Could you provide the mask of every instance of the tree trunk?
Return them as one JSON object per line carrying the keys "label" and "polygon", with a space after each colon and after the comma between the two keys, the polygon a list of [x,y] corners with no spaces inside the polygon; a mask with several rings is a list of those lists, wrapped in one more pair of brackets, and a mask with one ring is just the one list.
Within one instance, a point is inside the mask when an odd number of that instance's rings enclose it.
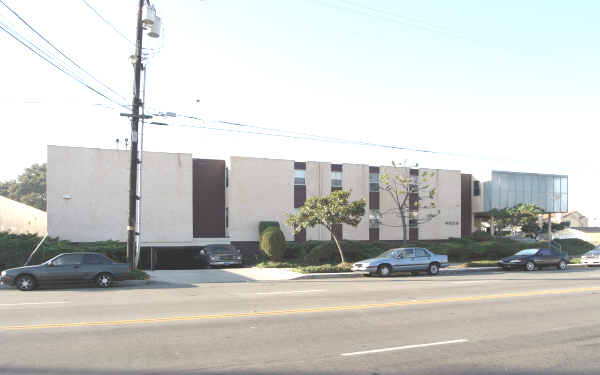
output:
{"label": "tree trunk", "polygon": [[408,229],[406,223],[406,219],[404,210],[400,209],[401,218],[403,231],[403,244],[406,245],[407,245],[408,239]]}
{"label": "tree trunk", "polygon": [[331,235],[335,242],[339,252],[341,259],[342,264],[346,263],[345,260],[341,247],[338,240],[333,231],[334,230],[330,230]]}

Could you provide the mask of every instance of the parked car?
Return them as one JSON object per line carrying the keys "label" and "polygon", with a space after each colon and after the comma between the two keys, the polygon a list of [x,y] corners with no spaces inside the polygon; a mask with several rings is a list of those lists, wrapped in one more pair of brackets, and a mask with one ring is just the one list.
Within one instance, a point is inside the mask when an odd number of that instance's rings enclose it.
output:
{"label": "parked car", "polygon": [[96,253],[82,253],[63,253],[41,264],[8,269],[0,273],[0,282],[3,284],[14,285],[22,291],[30,291],[41,285],[50,284],[70,283],[93,282],[99,287],[106,288],[110,287],[115,280],[123,280],[131,278],[127,263],[115,263],[109,258],[102,254]]}
{"label": "parked car", "polygon": [[600,266],[600,247],[597,247],[593,249],[582,255],[580,259],[581,264],[583,264],[589,267],[594,266]]}
{"label": "parked car", "polygon": [[531,249],[525,249],[518,252],[511,256],[506,257],[499,261],[499,266],[506,270],[515,269],[524,269],[528,271],[532,271],[546,267],[555,267],[561,270],[566,270],[568,262],[569,262],[568,255],[556,249],[544,248],[533,248]]}
{"label": "parked car", "polygon": [[351,271],[356,272],[361,272],[370,275],[375,274],[384,277],[390,276],[393,272],[426,271],[432,275],[438,274],[440,269],[448,266],[448,257],[445,255],[438,255],[425,248],[395,248],[387,251],[372,259],[362,260],[355,263],[351,266]]}
{"label": "parked car", "polygon": [[195,254],[194,258],[198,264],[198,265],[207,267],[222,266],[242,266],[242,256],[240,250],[229,244],[212,244],[204,247]]}

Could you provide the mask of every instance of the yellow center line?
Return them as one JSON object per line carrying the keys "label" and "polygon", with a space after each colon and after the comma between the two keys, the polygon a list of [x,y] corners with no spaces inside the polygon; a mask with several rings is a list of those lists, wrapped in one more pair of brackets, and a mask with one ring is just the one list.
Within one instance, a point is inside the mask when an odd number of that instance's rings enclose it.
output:
{"label": "yellow center line", "polygon": [[499,294],[459,297],[454,297],[420,300],[412,300],[384,303],[338,306],[291,309],[257,312],[212,314],[175,317],[134,319],[124,320],[100,321],[24,325],[0,326],[0,331],[44,329],[57,328],[101,326],[113,326],[165,322],[187,321],[249,317],[284,315],[304,313],[359,310],[416,305],[420,305],[444,303],[463,302],[503,299],[519,297],[554,295],[600,291],[600,287],[589,287],[585,288],[561,289]]}

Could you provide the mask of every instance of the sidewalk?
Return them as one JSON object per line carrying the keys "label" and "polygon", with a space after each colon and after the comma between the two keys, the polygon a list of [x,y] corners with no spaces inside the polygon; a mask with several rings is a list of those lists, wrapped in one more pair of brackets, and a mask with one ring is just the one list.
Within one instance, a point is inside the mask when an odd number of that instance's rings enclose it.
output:
{"label": "sidewalk", "polygon": [[[177,284],[223,283],[240,282],[273,281],[319,279],[346,278],[355,278],[364,277],[364,273],[354,272],[328,273],[320,273],[304,274],[292,271],[291,269],[279,268],[265,268],[254,267],[250,268],[203,269],[185,270],[162,270],[146,271],[150,277],[150,281]],[[464,274],[492,272],[505,272],[499,267],[460,267],[459,264],[454,264],[447,268],[440,269],[440,275]],[[569,267],[578,267],[583,265],[577,264],[570,264]]]}

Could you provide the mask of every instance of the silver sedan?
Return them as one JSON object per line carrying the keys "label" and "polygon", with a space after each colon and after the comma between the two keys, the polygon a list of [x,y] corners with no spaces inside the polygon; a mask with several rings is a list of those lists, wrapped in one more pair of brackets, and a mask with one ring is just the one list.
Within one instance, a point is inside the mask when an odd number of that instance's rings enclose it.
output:
{"label": "silver sedan", "polygon": [[362,260],[355,263],[351,266],[351,271],[364,273],[369,275],[374,274],[384,277],[390,276],[394,272],[402,272],[425,271],[432,275],[438,274],[440,269],[448,266],[448,257],[445,255],[438,255],[425,248],[399,248],[389,250],[372,259]]}

